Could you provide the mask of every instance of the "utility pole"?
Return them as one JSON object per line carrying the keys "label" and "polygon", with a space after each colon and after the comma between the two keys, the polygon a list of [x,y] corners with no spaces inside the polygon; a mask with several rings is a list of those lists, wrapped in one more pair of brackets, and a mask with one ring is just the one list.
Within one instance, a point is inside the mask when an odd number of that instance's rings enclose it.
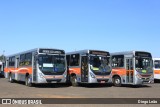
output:
{"label": "utility pole", "polygon": [[3,50],[2,59],[3,64],[5,61],[5,55],[4,57],[5,50]]}

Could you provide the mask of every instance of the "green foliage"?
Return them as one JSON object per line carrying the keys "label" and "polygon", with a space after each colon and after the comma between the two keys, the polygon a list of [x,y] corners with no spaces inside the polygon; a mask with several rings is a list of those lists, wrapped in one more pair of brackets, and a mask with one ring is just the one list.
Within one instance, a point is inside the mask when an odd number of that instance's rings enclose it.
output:
{"label": "green foliage", "polygon": [[7,58],[3,55],[0,56],[0,61],[2,61],[6,59]]}

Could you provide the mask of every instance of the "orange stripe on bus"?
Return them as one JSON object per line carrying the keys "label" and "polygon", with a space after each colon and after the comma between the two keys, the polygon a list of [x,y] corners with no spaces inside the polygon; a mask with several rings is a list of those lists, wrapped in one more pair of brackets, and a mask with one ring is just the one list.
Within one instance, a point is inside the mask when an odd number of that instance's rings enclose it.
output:
{"label": "orange stripe on bus", "polygon": [[4,71],[6,72],[10,72],[22,74],[26,74],[27,73],[32,74],[32,67],[23,67],[19,68],[5,68]]}
{"label": "orange stripe on bus", "polygon": [[112,75],[118,75],[123,76],[121,75],[126,75],[126,69],[122,68],[118,68],[114,69],[113,67],[112,71]]}
{"label": "orange stripe on bus", "polygon": [[160,74],[160,70],[154,70],[154,74]]}

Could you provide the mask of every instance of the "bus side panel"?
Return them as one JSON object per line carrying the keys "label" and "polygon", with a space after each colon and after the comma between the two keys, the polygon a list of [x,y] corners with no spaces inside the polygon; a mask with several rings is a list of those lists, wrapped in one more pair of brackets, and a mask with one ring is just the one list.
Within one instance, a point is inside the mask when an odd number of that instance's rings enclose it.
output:
{"label": "bus side panel", "polygon": [[79,75],[81,75],[81,69],[79,68],[69,68],[69,73],[70,75],[74,73],[74,74]]}
{"label": "bus side panel", "polygon": [[160,79],[160,70],[154,70],[154,79]]}
{"label": "bus side panel", "polygon": [[117,75],[121,76],[126,75],[126,69],[124,68],[113,68],[112,71],[112,75]]}
{"label": "bus side panel", "polygon": [[26,75],[27,74],[32,75],[32,67],[30,66],[26,67],[21,67],[17,69],[17,73],[16,73],[18,78],[16,79],[20,81],[25,81]]}
{"label": "bus side panel", "polygon": [[12,77],[12,79],[17,80],[18,78],[17,71],[15,67],[8,67],[7,69],[6,67],[5,77],[8,78],[9,78],[10,73]]}
{"label": "bus side panel", "polygon": [[113,68],[112,71],[112,79],[113,77],[113,76],[117,75],[121,77],[121,81],[123,85],[124,84],[126,83],[126,69],[124,68]]}
{"label": "bus side panel", "polygon": [[75,74],[77,78],[77,81],[80,82],[81,82],[81,68],[80,67],[76,68],[72,67],[74,68],[70,67],[69,70],[69,75]]}
{"label": "bus side panel", "polygon": [[7,78],[8,78],[8,73],[9,69],[5,67],[4,70],[4,77]]}
{"label": "bus side panel", "polygon": [[25,81],[26,74],[29,73],[27,74],[32,75],[32,67],[24,67],[16,68],[12,67],[12,69],[10,66],[9,68],[5,68],[5,78],[9,78],[9,73],[12,73],[12,78],[19,81]]}

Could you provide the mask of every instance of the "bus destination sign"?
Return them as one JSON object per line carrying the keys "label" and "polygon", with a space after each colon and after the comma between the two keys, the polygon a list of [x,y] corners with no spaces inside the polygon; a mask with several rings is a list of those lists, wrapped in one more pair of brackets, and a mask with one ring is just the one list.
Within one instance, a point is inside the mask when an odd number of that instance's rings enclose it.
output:
{"label": "bus destination sign", "polygon": [[39,53],[52,54],[64,54],[66,53],[62,50],[49,49],[39,49]]}
{"label": "bus destination sign", "polygon": [[90,51],[90,54],[99,55],[101,55],[110,56],[109,52],[99,51]]}
{"label": "bus destination sign", "polygon": [[136,51],[135,56],[144,57],[152,57],[150,53],[146,52],[137,52]]}

